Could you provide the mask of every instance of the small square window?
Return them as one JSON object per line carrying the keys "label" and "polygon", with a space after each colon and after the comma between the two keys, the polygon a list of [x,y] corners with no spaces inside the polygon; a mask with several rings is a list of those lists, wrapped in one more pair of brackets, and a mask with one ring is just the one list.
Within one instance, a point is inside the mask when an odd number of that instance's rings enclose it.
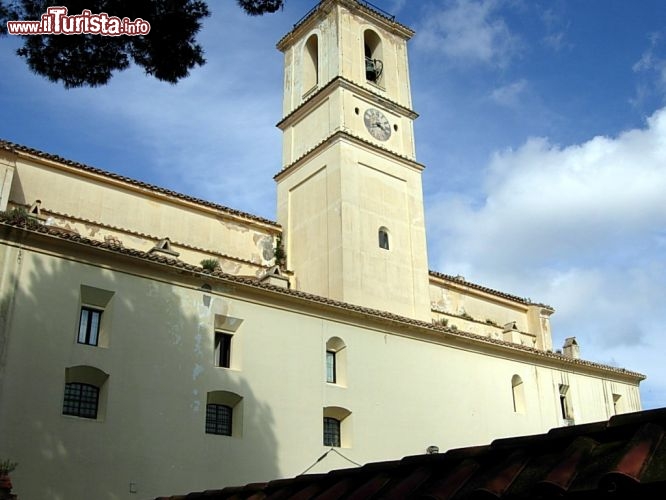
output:
{"label": "small square window", "polygon": [[78,337],[77,339],[78,343],[94,346],[98,345],[102,312],[104,311],[85,306],[81,306]]}
{"label": "small square window", "polygon": [[323,417],[323,442],[324,446],[340,447],[340,422],[338,419],[330,417]]}
{"label": "small square window", "polygon": [[97,419],[99,392],[99,388],[90,384],[78,383],[67,383],[65,386],[65,391],[62,414],[67,415],[71,415],[84,418]]}
{"label": "small square window", "polygon": [[232,335],[227,333],[215,331],[215,366],[229,368],[231,365],[231,351]]}
{"label": "small square window", "polygon": [[209,434],[215,434],[228,436],[232,436],[232,420],[233,410],[230,406],[219,404],[207,404],[206,411],[206,424],[205,431]]}

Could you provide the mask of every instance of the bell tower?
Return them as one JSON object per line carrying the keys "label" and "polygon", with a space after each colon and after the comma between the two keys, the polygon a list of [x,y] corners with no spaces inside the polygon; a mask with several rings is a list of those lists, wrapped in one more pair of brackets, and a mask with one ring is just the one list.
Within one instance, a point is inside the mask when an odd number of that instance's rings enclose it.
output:
{"label": "bell tower", "polygon": [[413,121],[418,115],[412,110],[406,43],[414,33],[385,13],[356,0],[322,0],[276,46],[285,54],[283,117],[278,126],[283,132],[283,168],[275,177],[278,189],[278,222],[283,226],[288,268],[294,271],[296,289],[333,299],[427,321],[431,319],[421,173],[424,167],[415,161]]}

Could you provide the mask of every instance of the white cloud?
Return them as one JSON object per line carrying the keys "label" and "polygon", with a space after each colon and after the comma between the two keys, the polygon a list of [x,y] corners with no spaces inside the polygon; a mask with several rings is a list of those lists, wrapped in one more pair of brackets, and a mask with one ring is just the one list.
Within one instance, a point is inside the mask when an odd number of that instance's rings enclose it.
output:
{"label": "white cloud", "polygon": [[418,28],[417,33],[416,44],[429,50],[434,50],[442,53],[453,61],[471,64],[479,63],[500,66],[506,65],[518,52],[521,44],[517,36],[512,33],[503,19],[498,13],[500,3],[496,0],[451,0],[443,10],[431,11],[423,25]]}
{"label": "white cloud", "polygon": [[490,97],[494,102],[500,105],[510,107],[516,106],[520,102],[520,98],[526,90],[528,86],[526,79],[521,79],[501,87],[495,89],[491,92]]}
{"label": "white cloud", "polygon": [[553,319],[556,346],[565,336],[577,336],[586,349],[584,357],[605,362],[617,360],[628,368],[647,373],[657,381],[666,379],[666,370],[660,365],[647,365],[642,356],[648,349],[665,350],[666,342],[661,333],[666,319],[666,299],[663,293],[666,275],[666,113],[666,107],[653,114],[642,128],[627,131],[616,137],[596,137],[582,144],[561,147],[539,138],[528,139],[519,149],[496,152],[483,176],[484,198],[480,200],[457,197],[446,197],[428,210],[429,234],[440,262],[433,262],[435,268],[453,274],[461,273],[473,281],[551,304],[557,312]]}
{"label": "white cloud", "polygon": [[564,12],[559,11],[549,8],[542,12],[540,16],[547,33],[542,39],[542,43],[547,47],[557,52],[565,48],[571,48],[572,44],[567,39],[567,32],[569,24],[566,20]]}
{"label": "white cloud", "polygon": [[547,34],[543,39],[543,43],[548,47],[552,49],[557,52],[561,50],[568,45],[565,40],[566,33],[562,32]]}
{"label": "white cloud", "polygon": [[[280,133],[275,124],[281,115],[281,89],[279,85],[282,75],[282,57],[272,46],[277,34],[265,33],[265,23],[245,24],[230,22],[228,16],[246,17],[232,4],[228,11],[211,18],[202,36],[202,42],[210,51],[207,64],[192,71],[191,75],[176,85],[169,85],[148,77],[136,68],[119,74],[105,87],[93,89],[76,89],[76,99],[71,99],[68,93],[54,86],[55,91],[62,93],[69,109],[78,110],[84,116],[94,115],[133,132],[134,145],[141,154],[150,158],[149,165],[136,164],[134,169],[156,184],[268,218],[275,218],[275,190],[272,177],[280,168]],[[243,48],[230,51],[225,48],[233,41]],[[119,166],[110,165],[108,169],[117,171]],[[256,181],[248,190],[249,179]],[[136,161],[129,155],[127,161]]]}
{"label": "white cloud", "polygon": [[388,12],[394,15],[396,15],[400,13],[404,8],[406,6],[407,0],[393,0],[391,6],[388,10]]}
{"label": "white cloud", "polygon": [[[632,66],[632,70],[636,73],[641,73],[649,75],[653,79],[652,84],[657,92],[661,94],[666,94],[666,57],[662,57],[660,51],[664,46],[662,33],[655,32],[649,35],[650,45],[643,53],[638,61]],[[635,104],[639,104],[645,99],[646,89],[645,84],[639,84],[636,95],[631,101]]]}

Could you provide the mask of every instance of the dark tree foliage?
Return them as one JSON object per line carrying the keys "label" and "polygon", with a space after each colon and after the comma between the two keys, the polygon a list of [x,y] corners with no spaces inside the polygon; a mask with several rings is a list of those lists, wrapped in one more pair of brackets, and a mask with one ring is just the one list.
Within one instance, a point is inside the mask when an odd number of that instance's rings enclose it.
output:
{"label": "dark tree foliage", "polygon": [[273,13],[284,6],[285,0],[237,0],[237,3],[245,10],[247,14],[256,16],[257,15],[262,15],[266,13]]}
{"label": "dark tree foliage", "polygon": [[[49,6],[66,6],[70,15],[80,14],[85,8],[96,14],[104,12],[111,16],[126,17],[132,20],[140,18],[150,23],[150,34],[143,36],[56,35],[23,36],[23,46],[17,50],[17,54],[24,59],[32,71],[54,82],[60,82],[67,88],[105,85],[116,72],[127,69],[132,61],[142,67],[146,73],[160,80],[175,84],[181,79],[187,76],[192,68],[205,64],[203,49],[196,41],[196,35],[200,31],[203,19],[210,15],[206,1],[184,0],[0,0],[0,35],[6,35],[7,20],[38,20]],[[258,15],[277,11],[286,0],[238,0],[239,5],[250,15]]]}

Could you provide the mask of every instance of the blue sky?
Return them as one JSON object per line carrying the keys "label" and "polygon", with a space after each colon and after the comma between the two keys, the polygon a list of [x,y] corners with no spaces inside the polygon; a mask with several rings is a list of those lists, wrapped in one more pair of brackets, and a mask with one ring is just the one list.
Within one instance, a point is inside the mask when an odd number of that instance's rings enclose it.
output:
{"label": "blue sky", "polygon": [[[666,101],[666,6],[662,0],[374,0],[375,4],[416,30],[409,51],[414,108],[421,115],[415,124],[417,159],[425,165],[424,188],[431,269],[465,276],[468,280],[555,306],[553,328],[555,345],[561,347],[564,337],[577,336],[584,358],[648,374],[641,390],[644,408],[666,406],[666,335]],[[106,88],[66,90],[30,73],[14,53],[19,41],[11,37],[0,39],[0,137],[88,164],[275,220],[275,186],[272,177],[280,168],[281,136],[275,125],[281,118],[282,58],[274,44],[316,1],[288,0],[285,10],[262,18],[247,17],[229,0],[211,3],[212,14],[200,36],[209,63],[176,86],[154,81],[135,68],[116,76]]]}

